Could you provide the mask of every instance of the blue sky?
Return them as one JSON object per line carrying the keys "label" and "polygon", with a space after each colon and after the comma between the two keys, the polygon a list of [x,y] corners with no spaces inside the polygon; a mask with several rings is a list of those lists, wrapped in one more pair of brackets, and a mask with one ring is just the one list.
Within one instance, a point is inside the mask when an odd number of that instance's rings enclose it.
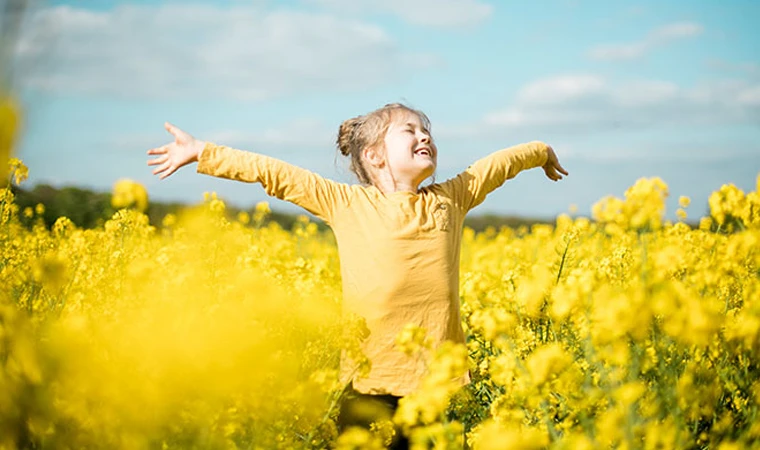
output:
{"label": "blue sky", "polygon": [[271,155],[340,181],[353,182],[347,162],[338,157],[333,143],[341,121],[391,102],[403,101],[428,113],[439,148],[438,180],[449,178],[477,159],[499,149],[535,139],[551,143],[570,176],[555,184],[537,170],[523,173],[490,195],[472,214],[495,213],[551,218],[577,204],[580,215],[590,215],[591,206],[606,194],[619,196],[640,177],[660,176],[670,185],[668,216],[673,218],[679,195],[691,196],[690,218],[703,216],[709,193],[729,182],[751,192],[760,168],[760,36],[755,23],[760,16],[760,1],[586,1],[501,2],[480,0],[249,0],[190,2],[75,0],[38,2],[27,15],[14,64],[26,118],[18,153],[30,169],[30,184],[75,185],[107,191],[118,178],[130,178],[145,184],[152,199],[198,202],[205,191],[214,191],[232,204],[245,207],[269,199],[274,209],[295,212],[297,208],[266,196],[261,187],[198,175],[190,166],[162,182],[151,175],[145,151],[170,140],[162,125],[167,120],[202,139]]}

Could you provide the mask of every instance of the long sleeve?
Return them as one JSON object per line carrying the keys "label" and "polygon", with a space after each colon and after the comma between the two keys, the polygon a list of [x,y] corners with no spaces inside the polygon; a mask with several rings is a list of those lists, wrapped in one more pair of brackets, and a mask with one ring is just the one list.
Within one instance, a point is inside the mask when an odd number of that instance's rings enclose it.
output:
{"label": "long sleeve", "polygon": [[548,157],[547,144],[539,141],[533,141],[497,151],[477,161],[457,176],[441,184],[444,191],[466,212],[483,202],[487,194],[499,187],[506,181],[513,178],[522,171],[542,166],[546,163]]}
{"label": "long sleeve", "polygon": [[296,204],[330,224],[333,213],[337,205],[345,203],[347,195],[347,186],[324,178],[312,172],[277,159],[259,154],[235,149],[211,143],[207,143],[199,157],[197,172],[221,178],[251,183],[260,183],[268,195]]}

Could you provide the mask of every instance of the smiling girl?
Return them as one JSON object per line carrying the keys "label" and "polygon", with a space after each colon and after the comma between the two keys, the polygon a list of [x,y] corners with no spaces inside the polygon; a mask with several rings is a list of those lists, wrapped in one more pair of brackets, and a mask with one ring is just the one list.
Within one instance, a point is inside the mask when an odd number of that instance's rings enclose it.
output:
{"label": "smiling girl", "polygon": [[[391,415],[400,398],[415,391],[425,371],[424,361],[408,356],[395,348],[395,337],[409,323],[425,328],[435,347],[446,341],[464,343],[465,339],[460,319],[459,284],[460,243],[465,215],[485,199],[486,195],[524,170],[541,166],[549,179],[556,181],[568,174],[549,145],[536,141],[497,151],[477,161],[458,175],[443,182],[421,186],[422,182],[434,175],[438,158],[438,150],[431,135],[429,120],[424,113],[401,104],[390,104],[371,112],[342,122],[337,141],[340,153],[350,159],[350,166],[360,183],[355,185],[334,182],[309,171],[270,157],[198,140],[168,123],[166,128],[175,141],[147,152],[157,156],[147,164],[159,166],[152,172],[164,179],[183,166],[198,161],[197,172],[238,181],[262,183],[267,194],[296,204],[323,220],[332,228],[338,244],[342,281],[344,310],[365,318],[370,334],[361,347],[372,364],[369,376],[353,379],[354,367],[345,357],[341,362],[342,379],[351,386],[341,409],[340,426],[362,423],[357,402],[370,401],[383,405]],[[403,448],[407,443],[397,440],[395,448]],[[462,384],[469,382],[468,374],[462,374]]]}

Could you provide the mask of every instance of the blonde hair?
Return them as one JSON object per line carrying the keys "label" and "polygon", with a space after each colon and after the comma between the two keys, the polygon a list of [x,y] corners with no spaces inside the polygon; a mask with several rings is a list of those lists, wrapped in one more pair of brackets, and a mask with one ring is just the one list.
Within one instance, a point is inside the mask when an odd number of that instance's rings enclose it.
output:
{"label": "blonde hair", "polygon": [[401,103],[391,103],[364,115],[358,116],[344,121],[340,126],[336,143],[341,154],[350,158],[350,169],[357,177],[360,183],[367,185],[373,184],[371,174],[364,162],[363,149],[371,147],[378,147],[383,141],[392,121],[394,114],[400,111],[407,112],[417,115],[428,130],[430,129],[430,122],[427,116],[421,111],[412,108]]}

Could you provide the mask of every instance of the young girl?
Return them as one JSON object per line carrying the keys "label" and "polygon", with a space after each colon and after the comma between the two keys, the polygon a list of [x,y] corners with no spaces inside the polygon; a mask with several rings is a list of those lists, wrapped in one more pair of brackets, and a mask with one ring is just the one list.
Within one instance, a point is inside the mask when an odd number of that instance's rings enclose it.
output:
{"label": "young girl", "polygon": [[[356,401],[369,400],[386,407],[389,416],[395,408],[399,398],[414,391],[424,373],[424,361],[408,356],[394,348],[396,335],[409,323],[425,328],[435,347],[446,340],[464,344],[465,339],[460,321],[458,286],[460,243],[465,215],[484,200],[486,195],[523,170],[541,166],[547,177],[556,182],[567,174],[549,145],[536,141],[501,150],[479,160],[455,177],[441,183],[420,186],[423,181],[433,176],[437,165],[438,150],[431,136],[429,120],[424,113],[401,104],[389,104],[365,115],[349,119],[340,125],[337,142],[340,152],[350,159],[350,167],[362,184],[354,185],[338,183],[274,158],[198,140],[168,123],[164,125],[175,141],[147,152],[158,156],[147,164],[159,166],[152,171],[163,180],[183,166],[198,161],[197,172],[238,181],[261,183],[268,194],[300,206],[326,222],[334,231],[339,251],[345,311],[357,314],[365,319],[370,332],[362,347],[371,364],[370,375],[352,380],[353,366],[345,359],[340,363],[343,381],[351,382],[350,393],[342,406],[340,422],[342,426],[372,421],[358,417]],[[462,385],[470,381],[465,374]]]}

